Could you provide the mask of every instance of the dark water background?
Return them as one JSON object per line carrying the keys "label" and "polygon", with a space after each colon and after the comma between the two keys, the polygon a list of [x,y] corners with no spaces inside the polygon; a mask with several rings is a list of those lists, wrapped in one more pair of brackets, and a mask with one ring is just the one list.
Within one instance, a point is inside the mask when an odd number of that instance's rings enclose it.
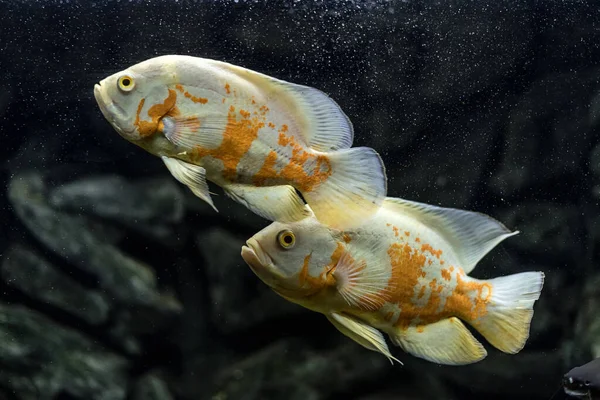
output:
{"label": "dark water background", "polygon": [[[0,399],[362,399],[549,399],[559,387],[563,372],[600,354],[599,200],[600,196],[600,16],[596,1],[261,1],[0,1],[0,179],[4,188],[0,194]],[[289,81],[319,88],[334,97],[355,125],[355,145],[370,145],[382,154],[389,176],[389,195],[490,214],[521,234],[506,241],[483,260],[472,275],[487,278],[528,270],[544,270],[547,282],[535,310],[530,339],[522,353],[508,357],[485,344],[490,354],[486,360],[468,367],[437,366],[392,349],[406,366],[391,366],[383,356],[364,349],[339,334],[323,317],[281,300],[254,276],[238,255],[243,242],[267,223],[221,195],[216,199],[218,215],[171,178],[161,161],[120,138],[101,115],[92,95],[94,82],[147,58],[168,53],[193,55],[226,61]]]}

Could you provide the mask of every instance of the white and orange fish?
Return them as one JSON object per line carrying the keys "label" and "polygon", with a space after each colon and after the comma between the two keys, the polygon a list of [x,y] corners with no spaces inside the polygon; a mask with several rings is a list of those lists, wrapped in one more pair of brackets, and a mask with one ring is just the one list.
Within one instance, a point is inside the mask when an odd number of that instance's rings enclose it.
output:
{"label": "white and orange fish", "polygon": [[413,355],[439,364],[460,365],[477,362],[487,355],[486,350],[465,326],[463,321],[475,328],[494,346],[503,352],[515,354],[523,348],[528,338],[534,303],[540,296],[544,279],[543,272],[527,272],[486,280],[478,280],[468,276],[482,257],[503,240],[515,234],[491,217],[474,212],[445,208],[388,197],[373,218],[362,226],[347,230],[337,230],[322,225],[313,216],[291,223],[274,222],[252,237],[242,249],[242,257],[260,279],[285,299],[325,315],[338,330],[368,349],[380,352],[392,360],[398,361],[391,353],[381,332],[387,333],[393,343]]}
{"label": "white and orange fish", "polygon": [[274,221],[295,221],[305,216],[304,203],[296,191],[300,192],[321,223],[340,228],[355,225],[375,214],[386,196],[387,184],[384,165],[378,153],[367,147],[352,148],[353,130],[351,122],[335,102],[320,90],[287,82],[223,62],[187,56],[169,55],[150,59],[108,77],[95,86],[94,95],[103,114],[121,136],[162,159],[174,177],[187,186],[199,197],[214,207],[207,185],[208,180],[222,187],[227,194],[261,216]]}

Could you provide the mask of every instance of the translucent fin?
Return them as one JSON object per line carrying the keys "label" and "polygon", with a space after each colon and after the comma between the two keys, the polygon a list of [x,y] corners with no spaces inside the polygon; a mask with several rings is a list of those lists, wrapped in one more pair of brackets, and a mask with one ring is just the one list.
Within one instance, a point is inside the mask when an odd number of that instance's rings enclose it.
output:
{"label": "translucent fin", "polygon": [[205,149],[213,149],[218,147],[222,141],[223,133],[227,123],[227,117],[220,114],[213,113],[205,115],[201,118],[193,116],[183,117],[166,117],[161,120],[163,127],[163,133],[170,142],[183,149],[190,150],[198,146]]}
{"label": "translucent fin", "polygon": [[332,174],[322,183],[313,190],[301,192],[319,221],[331,227],[342,230],[361,225],[378,211],[385,198],[387,190],[387,181],[384,164],[376,151],[367,147],[360,147],[333,152],[328,155],[332,170]]}
{"label": "translucent fin", "polygon": [[516,354],[523,348],[529,336],[530,323],[533,316],[533,306],[540,296],[544,281],[544,274],[540,272],[524,272],[486,281],[492,285],[492,294],[490,302],[487,306],[487,314],[474,321],[469,321],[493,346],[506,353]]}
{"label": "translucent fin", "polygon": [[327,319],[342,333],[355,341],[359,344],[368,349],[374,351],[379,352],[386,356],[391,362],[395,361],[402,364],[398,359],[392,356],[382,334],[376,329],[357,319],[345,314],[334,313],[327,315]]}
{"label": "translucent fin", "polygon": [[393,343],[401,347],[407,352],[417,357],[436,363],[448,365],[463,365],[478,362],[487,356],[487,352],[481,343],[477,341],[471,333],[458,318],[453,317],[420,327],[410,327],[399,332],[397,336],[392,338]]}
{"label": "translucent fin", "polygon": [[229,71],[242,78],[253,83],[267,93],[270,99],[285,106],[292,120],[301,122],[298,127],[302,138],[310,147],[318,151],[327,152],[351,147],[353,142],[353,128],[351,122],[336,102],[323,92],[315,88],[291,83],[237,66],[226,63],[211,61],[220,68]]}
{"label": "translucent fin", "polygon": [[216,211],[219,212],[214,205],[209,193],[208,185],[205,176],[206,170],[202,167],[187,163],[177,159],[163,156],[161,158],[172,175],[181,183],[185,185],[198,197],[206,202]]}
{"label": "translucent fin", "polygon": [[349,305],[364,310],[369,310],[373,311],[379,309],[385,302],[387,298],[387,289],[390,276],[390,267],[386,268],[385,262],[380,263],[373,261],[368,264],[365,259],[354,259],[347,250],[345,251],[340,258],[335,268],[333,275],[336,281],[336,288]]}
{"label": "translucent fin", "polygon": [[444,208],[397,198],[385,198],[384,207],[393,211],[409,215],[413,217],[437,232],[451,245],[466,274],[470,273],[481,259],[500,242],[511,236],[518,234],[518,231],[512,232],[499,222],[487,215],[475,212],[449,208]]}
{"label": "translucent fin", "polygon": [[223,186],[225,193],[232,198],[245,206],[253,212],[269,220],[289,223],[300,220],[313,214],[305,205],[301,198],[299,197],[294,188],[288,185],[261,187],[256,187],[248,185],[236,184],[228,184]]}

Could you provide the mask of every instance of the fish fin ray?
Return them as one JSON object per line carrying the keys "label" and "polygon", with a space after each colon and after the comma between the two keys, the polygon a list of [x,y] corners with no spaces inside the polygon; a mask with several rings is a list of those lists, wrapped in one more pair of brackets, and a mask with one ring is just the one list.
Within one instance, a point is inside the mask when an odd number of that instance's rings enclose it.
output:
{"label": "fish fin ray", "polygon": [[384,338],[380,331],[355,318],[345,314],[339,313],[332,313],[326,315],[329,321],[342,333],[367,349],[381,353],[387,357],[393,365],[393,361],[395,361],[402,365],[402,362],[400,361],[391,354]]}
{"label": "fish fin ray", "polygon": [[221,142],[224,130],[227,125],[227,117],[216,113],[203,115],[202,117],[166,117],[162,119],[164,128],[163,132],[165,136],[170,142],[179,147],[188,151],[198,147],[208,149],[217,148]]}
{"label": "fish fin ray", "polygon": [[305,204],[292,186],[286,185],[262,187],[256,187],[248,185],[238,184],[227,184],[222,187],[227,195],[250,210],[258,215],[271,221],[288,222],[298,221],[313,214]]}
{"label": "fish fin ray", "polygon": [[318,220],[326,225],[339,229],[344,229],[360,225],[371,217],[377,212],[384,200],[387,190],[387,179],[384,165],[378,153],[373,149],[365,147],[350,148],[327,154],[331,164],[332,174],[312,191],[304,191],[302,194],[311,208]]}
{"label": "fish fin ray", "polygon": [[436,363],[447,365],[464,365],[478,362],[487,356],[487,352],[484,347],[457,317],[452,317],[419,327],[411,326],[405,329],[399,329],[398,334],[391,337],[393,343],[414,356]]}
{"label": "fish fin ray", "polygon": [[349,305],[365,310],[373,311],[378,309],[386,302],[386,290],[388,286],[389,277],[389,273],[386,269],[384,263],[369,263],[368,266],[364,259],[356,260],[352,257],[348,251],[345,251],[340,258],[335,268],[333,275],[336,280],[336,287],[339,293]]}
{"label": "fish fin ray", "polygon": [[352,146],[354,135],[352,123],[335,101],[322,91],[312,87],[292,83],[269,76],[264,74],[227,63],[212,61],[221,69],[226,70],[252,83],[258,87],[265,88],[269,98],[273,98],[285,106],[285,112],[290,115],[290,120],[301,120],[301,125],[297,128],[303,140],[314,150],[325,152],[348,148]]}
{"label": "fish fin ray", "polygon": [[449,208],[445,208],[397,198],[386,198],[383,206],[387,209],[412,216],[440,234],[451,246],[459,260],[463,269],[468,275],[482,258],[497,245],[508,237],[518,234],[518,231],[512,232],[501,223],[488,215],[471,211]]}
{"label": "fish fin ray", "polygon": [[198,197],[207,203],[216,211],[218,211],[214,204],[210,195],[208,185],[206,179],[206,170],[202,167],[169,157],[163,156],[161,158],[173,177],[181,183],[185,185]]}
{"label": "fish fin ray", "polygon": [[487,313],[475,321],[469,321],[494,347],[508,354],[517,354],[524,346],[529,336],[530,324],[534,313],[533,308],[535,302],[539,299],[544,282],[544,274],[540,272],[523,272],[507,276],[491,279],[486,281],[492,285],[492,293],[490,302],[487,306]]}

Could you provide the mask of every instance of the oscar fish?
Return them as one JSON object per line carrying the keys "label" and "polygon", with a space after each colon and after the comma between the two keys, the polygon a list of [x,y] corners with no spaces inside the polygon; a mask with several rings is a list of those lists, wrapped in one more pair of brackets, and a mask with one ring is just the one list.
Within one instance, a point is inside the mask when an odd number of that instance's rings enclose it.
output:
{"label": "oscar fish", "polygon": [[231,197],[259,215],[273,221],[291,222],[306,217],[304,203],[308,203],[316,218],[326,225],[339,228],[352,226],[370,218],[382,204],[387,192],[387,181],[384,164],[376,151],[368,147],[352,147],[354,134],[351,122],[334,100],[318,89],[286,82],[254,71],[220,61],[181,55],[167,55],[149,59],[108,77],[94,86],[94,96],[104,117],[122,137],[161,158],[173,176],[216,210],[209,192],[207,180],[217,184]]}
{"label": "oscar fish", "polygon": [[534,303],[540,296],[544,280],[543,272],[524,272],[482,281],[468,276],[482,258],[500,242],[518,232],[512,232],[499,222],[486,215],[470,211],[439,207],[397,198],[386,198],[379,210],[367,223],[351,229],[339,230],[323,225],[312,216],[290,223],[274,222],[248,240],[241,253],[244,260],[259,278],[285,299],[322,314],[342,333],[368,349],[382,353],[390,359],[398,361],[390,352],[383,334],[387,334],[393,343],[414,356],[440,364],[459,365],[474,363],[486,357],[487,351],[466,326],[465,322],[484,336],[486,340],[502,352],[516,354],[523,348],[528,338]]}

